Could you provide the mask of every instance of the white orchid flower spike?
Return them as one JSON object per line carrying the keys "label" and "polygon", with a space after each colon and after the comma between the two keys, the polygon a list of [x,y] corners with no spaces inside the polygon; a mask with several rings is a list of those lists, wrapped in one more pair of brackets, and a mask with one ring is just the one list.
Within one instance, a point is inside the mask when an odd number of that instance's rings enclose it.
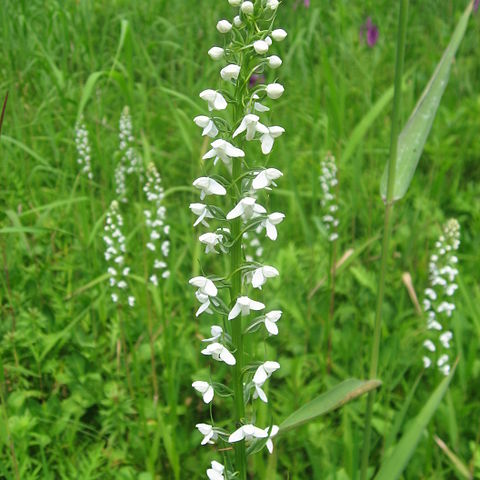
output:
{"label": "white orchid flower spike", "polygon": [[207,382],[203,381],[196,381],[192,383],[192,387],[197,391],[202,394],[203,398],[203,401],[207,404],[208,404],[213,400],[214,394],[214,390],[212,385]]}
{"label": "white orchid flower spike", "polygon": [[207,101],[209,111],[216,110],[225,110],[228,105],[225,99],[222,94],[216,91],[211,89],[203,90],[199,95],[201,99]]}
{"label": "white orchid flower spike", "polygon": [[228,443],[234,443],[243,440],[249,441],[255,438],[267,438],[268,436],[267,432],[251,424],[248,424],[241,427],[234,432],[229,436]]}
{"label": "white orchid flower spike", "polygon": [[246,296],[238,297],[234,306],[228,315],[228,319],[231,320],[235,318],[240,314],[243,316],[249,315],[251,310],[257,311],[262,310],[266,307],[264,304],[260,302],[252,300]]}
{"label": "white orchid flower spike", "polygon": [[228,349],[219,343],[215,342],[210,344],[203,350],[201,352],[203,355],[212,356],[212,358],[218,361],[222,361],[228,365],[232,366],[236,364],[235,357],[230,353]]}
{"label": "white orchid flower spike", "polygon": [[238,203],[226,216],[227,220],[232,220],[241,216],[244,221],[248,220],[255,216],[261,215],[266,213],[266,209],[262,206],[256,203],[256,199],[252,197],[246,197],[241,199]]}
{"label": "white orchid flower spike", "polygon": [[271,266],[264,266],[258,268],[253,272],[252,281],[252,287],[260,289],[266,283],[267,279],[276,277],[280,274],[277,269]]}

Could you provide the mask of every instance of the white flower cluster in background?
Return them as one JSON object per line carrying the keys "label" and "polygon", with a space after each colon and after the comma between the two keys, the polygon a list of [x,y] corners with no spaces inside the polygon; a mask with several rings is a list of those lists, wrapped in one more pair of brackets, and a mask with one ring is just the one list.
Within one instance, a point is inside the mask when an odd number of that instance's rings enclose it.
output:
{"label": "white flower cluster in background", "polygon": [[338,183],[337,176],[337,169],[335,157],[329,152],[321,163],[321,174],[319,179],[322,190],[321,206],[322,208],[322,220],[328,233],[328,238],[331,242],[335,241],[338,237],[337,229],[339,224],[338,213],[338,207],[334,191]]}
{"label": "white flower cluster in background", "polygon": [[75,141],[77,152],[77,162],[81,168],[81,173],[87,176],[88,179],[93,180],[93,173],[91,167],[91,147],[90,147],[88,131],[83,121],[82,117],[75,127]]}
{"label": "white flower cluster in background", "polygon": [[142,182],[144,170],[141,158],[138,154],[134,146],[135,137],[133,136],[132,121],[128,106],[123,109],[119,122],[119,155],[120,157],[114,172],[116,194],[119,200],[123,203],[127,203],[127,187],[126,183],[128,175],[137,175]]}
{"label": "white flower cluster in background", "polygon": [[108,265],[109,284],[111,289],[111,299],[116,304],[122,305],[126,301],[131,308],[135,303],[135,297],[129,293],[127,280],[130,270],[126,263],[125,257],[126,253],[126,240],[122,231],[123,227],[123,218],[119,210],[119,206],[117,201],[113,201],[111,204],[106,216],[103,239],[106,246],[104,257]]}
{"label": "white flower cluster in background", "polygon": [[455,309],[454,296],[458,286],[455,281],[458,274],[458,259],[456,252],[460,245],[460,227],[457,219],[449,219],[443,229],[443,233],[436,242],[434,253],[430,256],[429,269],[430,286],[424,291],[423,307],[427,317],[428,338],[423,343],[426,352],[422,360],[425,368],[437,367],[444,375],[448,375],[451,368],[451,356],[450,352],[453,334],[450,328],[451,318]]}
{"label": "white flower cluster in background", "polygon": [[[246,147],[248,143],[255,145],[266,156],[272,152],[275,142],[285,131],[282,127],[269,124],[266,114],[271,108],[263,103],[281,98],[285,88],[277,82],[249,86],[251,75],[268,74],[282,65],[282,60],[276,55],[270,54],[276,43],[283,41],[288,34],[282,29],[272,29],[279,3],[275,0],[259,0],[255,1],[229,0],[229,4],[236,9],[233,20],[222,19],[217,24],[217,31],[224,36],[223,46],[214,46],[207,52],[213,60],[224,62],[218,71],[224,86],[220,90],[208,89],[200,93],[200,98],[206,102],[206,113],[194,118],[195,123],[210,140],[210,146],[203,158],[206,171],[215,173],[205,174],[192,183],[199,190],[200,202],[190,204],[190,209],[196,217],[194,226],[208,228],[199,237],[207,255],[229,255],[241,245],[243,254],[241,259],[231,259],[237,270],[229,274],[241,277],[240,294],[228,295],[228,291],[233,289],[230,277],[201,275],[191,279],[189,283],[196,288],[195,295],[200,305],[195,315],[209,314],[222,319],[223,325],[212,325],[202,354],[237,371],[243,363],[243,358],[239,358],[234,339],[235,326],[241,326],[242,335],[264,332],[267,336],[279,334],[278,322],[283,314],[280,310],[268,310],[265,304],[256,299],[263,287],[280,274],[275,266],[261,264],[263,248],[259,237],[273,243],[277,238],[277,227],[286,217],[280,212],[267,212],[263,200],[276,185],[275,181],[284,175],[277,169],[252,164],[259,154],[249,156]],[[269,451],[273,450],[272,438],[278,433],[278,426],[262,429],[253,424],[258,401],[268,402],[265,386],[280,364],[272,359],[242,369],[244,387],[245,423],[230,433],[213,425],[202,423],[196,425],[203,437],[202,445],[221,443],[228,449],[228,445],[243,441],[249,444],[263,439]],[[210,379],[199,379],[192,384],[207,405],[216,400],[218,382],[212,383]],[[218,462],[213,462],[206,475],[211,479],[225,479],[235,475]],[[230,115],[222,117],[222,111],[233,111],[233,124]],[[246,246],[255,250],[254,256],[245,251]]]}
{"label": "white flower cluster in background", "polygon": [[145,221],[148,233],[148,239],[146,245],[147,249],[155,254],[152,269],[149,280],[153,285],[158,286],[159,282],[159,277],[165,279],[171,275],[167,265],[167,259],[169,254],[170,246],[169,236],[170,230],[170,226],[165,223],[166,213],[166,208],[163,204],[164,192],[160,176],[154,164],[150,163],[147,169],[146,176],[146,182],[143,189],[150,207],[144,210]]}

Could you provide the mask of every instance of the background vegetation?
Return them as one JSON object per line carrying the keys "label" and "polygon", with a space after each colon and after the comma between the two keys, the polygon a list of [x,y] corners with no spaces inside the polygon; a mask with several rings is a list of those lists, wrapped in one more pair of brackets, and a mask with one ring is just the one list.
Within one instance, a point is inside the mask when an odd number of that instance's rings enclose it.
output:
{"label": "background vegetation", "polygon": [[[203,111],[198,92],[218,85],[218,67],[205,53],[218,39],[215,22],[231,12],[226,2],[186,0],[176,1],[4,0],[0,8],[0,94],[10,93],[0,145],[1,363],[0,479],[105,479],[202,478],[213,452],[199,446],[201,437],[193,426],[206,418],[200,398],[192,391],[191,382],[207,364],[198,352],[209,328],[194,317],[194,294],[187,281],[199,268],[200,249],[187,205],[197,197],[189,185],[202,171],[201,157],[207,147],[191,119]],[[280,75],[287,92],[277,103],[275,118],[287,131],[276,143],[270,163],[285,172],[272,207],[287,214],[274,247],[265,254],[282,273],[271,299],[284,311],[278,338],[271,342],[282,367],[271,385],[269,408],[280,421],[294,409],[346,377],[367,377],[383,213],[378,187],[388,153],[397,9],[388,1],[312,1],[310,7],[287,0],[279,11],[279,24],[289,32],[288,40],[277,47],[284,62]],[[461,359],[452,384],[405,473],[404,479],[439,479],[464,478],[434,440],[436,434],[480,478],[479,382],[480,288],[478,281],[480,214],[480,105],[479,14],[471,20],[414,181],[405,200],[396,208],[392,255],[389,265],[379,377],[383,381],[374,410],[373,465],[385,453],[419,410],[440,378],[423,370],[421,359],[426,323],[413,306],[401,277],[407,271],[420,298],[428,280],[428,259],[444,219],[457,217],[462,227],[457,308],[452,320],[455,350]],[[118,160],[118,120],[124,105],[130,105],[138,148],[146,164],[153,160],[162,175],[171,230],[170,279],[154,292],[151,310],[146,300],[141,189],[137,188],[124,210],[136,308],[123,312],[135,395],[129,393],[118,362],[119,316],[109,298],[102,234],[105,211],[115,196],[113,171]],[[356,479],[358,474],[365,399],[361,399],[335,413],[280,439],[272,457],[260,453],[255,460],[256,478]],[[408,115],[433,71],[465,6],[459,0],[427,0],[410,5],[403,112]],[[340,236],[338,252],[354,251],[337,276],[331,367],[327,362],[326,320],[329,306],[328,271],[330,247],[320,220],[319,162],[329,150],[339,159]],[[92,146],[93,183],[79,175],[73,128],[82,100]],[[157,407],[153,401],[147,316],[153,315],[160,396]],[[359,31],[369,15],[379,29],[379,40],[372,49],[359,39]],[[355,137],[355,126],[378,106],[378,114],[363,137]]]}

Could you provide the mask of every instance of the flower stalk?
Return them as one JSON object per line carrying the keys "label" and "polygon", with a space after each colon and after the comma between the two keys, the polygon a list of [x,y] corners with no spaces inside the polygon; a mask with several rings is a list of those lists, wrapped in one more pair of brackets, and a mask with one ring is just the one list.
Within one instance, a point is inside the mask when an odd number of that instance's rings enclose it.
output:
{"label": "flower stalk", "polygon": [[[409,0],[400,0],[400,6],[397,39],[394,92],[394,99],[388,168],[387,192],[385,203],[384,225],[382,247],[380,272],[377,293],[377,298],[374,329],[374,333],[369,374],[369,378],[374,379],[377,375],[381,336],[382,316],[382,310],[384,299],[385,281],[391,231],[391,218],[393,213],[396,166],[397,157],[401,100],[401,86],[403,73]],[[365,421],[364,439],[361,466],[361,480],[367,480],[370,449],[372,413],[377,391],[373,390],[368,393]]]}

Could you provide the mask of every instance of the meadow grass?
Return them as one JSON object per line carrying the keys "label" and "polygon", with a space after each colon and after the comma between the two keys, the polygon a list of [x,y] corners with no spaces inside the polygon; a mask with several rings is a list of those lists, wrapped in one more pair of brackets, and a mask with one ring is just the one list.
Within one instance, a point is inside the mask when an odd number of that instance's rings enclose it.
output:
{"label": "meadow grass", "polygon": [[[202,478],[214,452],[200,448],[194,425],[205,420],[202,403],[190,386],[198,373],[209,373],[199,353],[200,339],[208,335],[208,327],[193,316],[196,306],[187,279],[201,272],[199,247],[188,205],[197,198],[190,182],[202,174],[201,158],[207,148],[191,118],[203,112],[199,92],[218,82],[218,68],[205,54],[218,38],[213,25],[230,12],[227,2],[182,0],[178,2],[4,0],[0,9],[0,93],[10,92],[0,143],[1,351],[0,479],[107,479]],[[388,156],[397,14],[389,2],[312,2],[309,9],[284,2],[277,21],[290,35],[276,50],[284,61],[281,76],[287,92],[276,104],[275,118],[287,131],[275,144],[275,165],[285,173],[270,207],[287,213],[276,247],[264,257],[281,271],[282,280],[269,287],[269,304],[284,311],[281,335],[268,343],[271,355],[283,365],[271,382],[270,403],[257,414],[263,426],[272,408],[278,420],[346,377],[368,378],[384,208],[379,193],[380,179]],[[436,434],[478,479],[480,468],[478,410],[480,310],[479,262],[480,184],[478,119],[480,112],[478,41],[480,30],[478,14],[472,18],[413,183],[404,201],[396,207],[386,285],[378,376],[383,382],[373,409],[371,466],[377,466],[425,403],[440,378],[422,369],[425,321],[416,311],[401,276],[408,271],[419,299],[428,282],[428,260],[445,218],[456,217],[462,226],[456,311],[452,319],[455,349],[460,359],[452,384],[404,474],[405,479],[463,478],[451,458],[434,442]],[[157,289],[146,286],[142,240],[145,234],[142,218],[145,201],[134,181],[124,222],[136,308],[121,310],[127,347],[121,347],[119,313],[110,301],[102,236],[106,210],[115,196],[114,171],[118,158],[118,121],[124,105],[130,105],[137,148],[146,164],[154,162],[162,177],[171,232],[170,278]],[[358,479],[366,399],[361,399],[277,441],[273,456],[262,454],[254,459],[255,478]],[[435,67],[465,6],[462,1],[428,1],[410,5],[401,114],[403,124]],[[337,272],[330,369],[327,360],[330,295],[328,285],[329,243],[320,219],[320,162],[329,150],[338,158],[340,216],[338,257],[351,248],[353,253]],[[91,137],[93,182],[79,174],[73,131],[81,108]],[[359,29],[369,15],[380,28],[379,42],[372,48],[359,41]],[[160,398],[155,402],[152,384],[149,324],[151,320]],[[374,119],[360,136],[355,129],[364,118]],[[126,361],[131,371],[131,393],[122,366]]]}

